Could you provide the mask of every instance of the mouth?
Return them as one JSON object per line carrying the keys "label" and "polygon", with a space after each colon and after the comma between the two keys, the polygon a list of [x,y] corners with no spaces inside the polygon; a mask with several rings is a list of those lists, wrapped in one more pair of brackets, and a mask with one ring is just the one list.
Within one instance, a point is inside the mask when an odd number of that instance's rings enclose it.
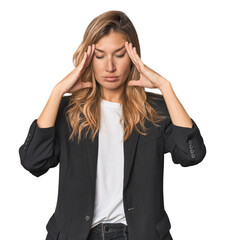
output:
{"label": "mouth", "polygon": [[114,81],[118,79],[120,77],[116,76],[114,77],[105,77],[103,78],[107,81]]}

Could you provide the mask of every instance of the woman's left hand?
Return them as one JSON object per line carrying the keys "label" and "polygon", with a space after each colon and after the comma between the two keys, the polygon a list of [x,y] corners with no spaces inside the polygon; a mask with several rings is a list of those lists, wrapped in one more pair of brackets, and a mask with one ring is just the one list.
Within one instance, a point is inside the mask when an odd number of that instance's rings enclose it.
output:
{"label": "woman's left hand", "polygon": [[127,85],[128,86],[140,86],[148,88],[156,88],[161,89],[162,87],[168,80],[164,78],[159,74],[144,64],[143,63],[140,58],[136,51],[136,48],[132,46],[132,43],[125,42],[125,46],[130,58],[135,65],[140,74],[140,79],[138,80],[130,80]]}

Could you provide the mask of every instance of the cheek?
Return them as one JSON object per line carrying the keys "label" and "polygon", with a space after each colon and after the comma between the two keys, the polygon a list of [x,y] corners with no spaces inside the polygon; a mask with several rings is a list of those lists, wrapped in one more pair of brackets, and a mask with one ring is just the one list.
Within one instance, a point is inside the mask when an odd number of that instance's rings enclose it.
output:
{"label": "cheek", "polygon": [[97,75],[100,70],[101,72],[101,64],[98,63],[98,62],[93,59],[92,64],[93,71],[94,71]]}
{"label": "cheek", "polygon": [[123,63],[122,62],[120,66],[121,66],[120,70],[121,68],[121,72],[126,73],[128,73],[130,70],[131,63],[130,59],[125,59]]}

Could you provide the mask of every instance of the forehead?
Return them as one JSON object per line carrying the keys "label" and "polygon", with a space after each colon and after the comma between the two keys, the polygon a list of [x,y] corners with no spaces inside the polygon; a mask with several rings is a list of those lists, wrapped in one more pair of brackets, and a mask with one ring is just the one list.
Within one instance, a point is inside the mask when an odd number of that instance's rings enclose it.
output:
{"label": "forehead", "polygon": [[99,49],[100,49],[106,52],[114,51],[123,46],[127,40],[126,40],[125,36],[120,33],[114,32],[112,32],[108,35],[106,35],[101,38],[96,44],[96,48]]}

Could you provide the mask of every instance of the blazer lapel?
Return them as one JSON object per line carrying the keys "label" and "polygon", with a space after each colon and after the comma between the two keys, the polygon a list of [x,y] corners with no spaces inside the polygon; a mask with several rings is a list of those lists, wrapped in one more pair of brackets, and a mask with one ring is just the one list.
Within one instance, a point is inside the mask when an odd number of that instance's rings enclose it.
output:
{"label": "blazer lapel", "polygon": [[134,156],[136,151],[136,147],[140,134],[134,129],[133,129],[132,133],[128,139],[124,142],[124,177],[123,192],[124,192],[126,188],[129,181],[129,179],[133,163],[134,159]]}
{"label": "blazer lapel", "polygon": [[[94,193],[95,189],[96,176],[97,168],[98,148],[98,144],[99,132],[98,132],[95,137],[93,143],[91,141],[89,133],[87,138],[84,141],[84,156],[85,160],[87,163],[89,173],[91,178],[92,186],[92,190]],[[135,150],[136,152],[136,146],[140,135],[134,128],[131,135],[124,143],[124,177],[123,190],[124,192],[126,188],[129,181],[129,179],[131,171],[134,158]]]}

